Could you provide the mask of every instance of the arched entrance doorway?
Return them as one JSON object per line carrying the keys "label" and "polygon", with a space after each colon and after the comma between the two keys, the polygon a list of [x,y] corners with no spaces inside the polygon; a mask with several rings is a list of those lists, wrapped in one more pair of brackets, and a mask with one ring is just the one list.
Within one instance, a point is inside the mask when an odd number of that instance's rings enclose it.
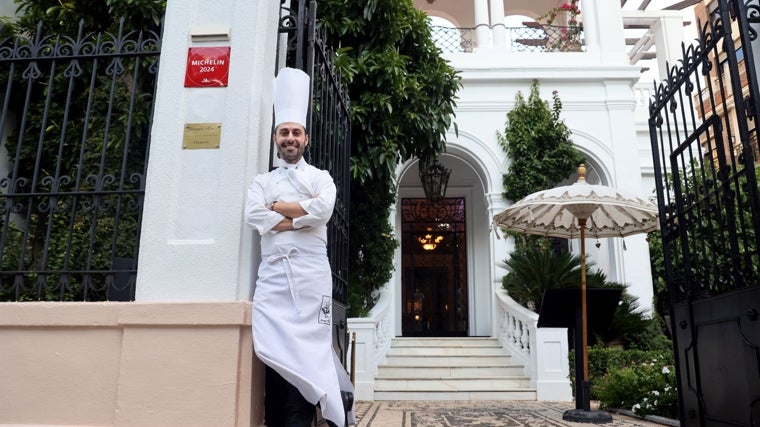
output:
{"label": "arched entrance doorway", "polygon": [[[480,152],[475,153],[471,149],[480,147],[477,140],[467,139],[467,146],[462,146],[457,139],[447,142],[447,152],[437,158],[444,167],[451,170],[445,204],[432,212],[424,204],[425,197],[419,177],[419,169],[416,161],[405,164],[399,170],[398,202],[395,207],[394,230],[401,242],[393,281],[394,331],[396,336],[490,336],[492,331],[492,297],[497,257],[507,253],[502,247],[505,243],[488,230],[494,211],[505,208],[501,205],[501,188],[495,194],[489,190],[492,182],[500,182],[501,176],[497,164],[482,162],[494,157]],[[414,287],[427,280],[434,287],[428,292],[423,291],[422,308],[439,311],[439,319],[431,322],[430,327],[418,324],[416,331],[408,319],[414,320]],[[433,244],[438,235],[443,236],[440,245],[452,244],[456,236],[457,246],[425,251],[419,238],[425,239],[430,233]],[[407,214],[406,221],[403,212],[413,208],[418,210]],[[461,131],[459,138],[468,137]],[[432,296],[434,292],[442,293],[437,297]]]}
{"label": "arched entrance doorway", "polygon": [[437,204],[429,204],[425,198],[401,198],[402,259],[402,335],[407,336],[466,336],[468,328],[468,308],[467,253],[465,197],[445,199]]}

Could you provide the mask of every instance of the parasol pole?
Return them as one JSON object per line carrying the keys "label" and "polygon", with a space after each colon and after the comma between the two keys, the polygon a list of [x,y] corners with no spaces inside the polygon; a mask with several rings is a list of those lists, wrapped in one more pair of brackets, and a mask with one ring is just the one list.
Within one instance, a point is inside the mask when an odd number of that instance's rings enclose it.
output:
{"label": "parasol pole", "polygon": [[582,330],[583,378],[584,382],[588,381],[588,363],[587,340],[587,309],[586,286],[585,240],[585,234],[586,218],[578,218],[580,230],[581,265],[581,299],[582,321]]}
{"label": "parasol pole", "polygon": [[[590,213],[585,213],[585,215],[580,215],[580,210],[574,213],[578,220],[580,231],[581,265],[581,299],[582,321],[582,337],[583,373],[584,388],[588,378],[588,366],[587,337],[587,309],[586,286],[586,264],[585,259],[586,255],[585,248],[585,230],[587,218],[586,215],[590,217]],[[578,168],[578,182],[585,182],[585,178],[586,170],[585,166],[582,162]]]}

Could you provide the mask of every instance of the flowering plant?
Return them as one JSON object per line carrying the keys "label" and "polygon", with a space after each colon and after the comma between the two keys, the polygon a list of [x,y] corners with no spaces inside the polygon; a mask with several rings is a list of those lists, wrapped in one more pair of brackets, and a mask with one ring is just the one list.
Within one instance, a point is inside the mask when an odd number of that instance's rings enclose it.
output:
{"label": "flowering plant", "polygon": [[672,355],[664,359],[660,358],[653,358],[647,361],[629,365],[619,369],[609,371],[593,385],[592,394],[598,397],[601,406],[607,408],[629,409],[639,416],[656,415],[674,419],[678,419],[678,399],[675,372],[672,366]]}
{"label": "flowering plant", "polygon": [[[639,402],[634,404],[631,409],[635,414],[640,416],[653,415],[659,415],[675,419],[678,418],[678,397],[675,382],[675,372],[670,366],[666,365],[661,368],[661,376],[654,372],[654,377],[659,379],[656,384]],[[658,365],[652,364],[656,372]]]}
{"label": "flowering plant", "polygon": [[543,27],[547,33],[548,41],[547,46],[550,50],[559,51],[579,51],[581,46],[580,39],[583,26],[580,17],[581,13],[578,4],[580,0],[568,0],[551,9],[545,14],[536,18],[536,22],[541,22],[547,27]]}

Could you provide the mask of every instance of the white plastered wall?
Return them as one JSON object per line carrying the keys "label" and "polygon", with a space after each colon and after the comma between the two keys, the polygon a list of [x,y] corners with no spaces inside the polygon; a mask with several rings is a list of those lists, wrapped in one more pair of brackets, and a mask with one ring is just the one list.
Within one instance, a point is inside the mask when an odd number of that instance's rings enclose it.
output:
{"label": "white plastered wall", "polygon": [[[268,157],[271,123],[271,82],[274,75],[279,2],[256,0],[235,0],[219,2],[170,0],[167,7],[149,164],[136,293],[136,300],[207,301],[249,300],[252,292],[253,270],[257,254],[251,229],[243,223],[243,210],[247,186],[256,174],[268,170]],[[229,85],[221,88],[184,88],[183,83],[188,50],[192,46],[230,46]],[[187,123],[221,123],[221,143],[218,149],[182,150],[183,127]],[[229,40],[199,42],[191,40],[191,34],[205,27],[216,27],[229,30]]]}

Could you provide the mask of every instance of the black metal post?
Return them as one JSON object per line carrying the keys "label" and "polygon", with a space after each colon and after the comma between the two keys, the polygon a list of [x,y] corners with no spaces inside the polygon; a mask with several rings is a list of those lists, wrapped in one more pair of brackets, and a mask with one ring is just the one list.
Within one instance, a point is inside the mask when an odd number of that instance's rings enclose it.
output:
{"label": "black metal post", "polygon": [[584,405],[584,402],[590,402],[589,396],[585,392],[587,389],[583,387],[584,380],[583,373],[583,355],[582,350],[583,346],[582,337],[582,310],[580,305],[576,306],[575,327],[573,332],[574,336],[575,370],[575,387],[576,409],[583,410],[590,410],[590,403]]}
{"label": "black metal post", "polygon": [[581,304],[577,304],[575,310],[575,326],[574,330],[575,356],[575,389],[576,409],[565,411],[563,414],[563,420],[574,422],[600,424],[612,422],[612,418],[610,414],[605,411],[596,410],[592,411],[590,407],[590,388],[591,382],[584,380],[583,368],[584,351],[588,351],[584,348],[582,336],[583,328],[583,314]]}

